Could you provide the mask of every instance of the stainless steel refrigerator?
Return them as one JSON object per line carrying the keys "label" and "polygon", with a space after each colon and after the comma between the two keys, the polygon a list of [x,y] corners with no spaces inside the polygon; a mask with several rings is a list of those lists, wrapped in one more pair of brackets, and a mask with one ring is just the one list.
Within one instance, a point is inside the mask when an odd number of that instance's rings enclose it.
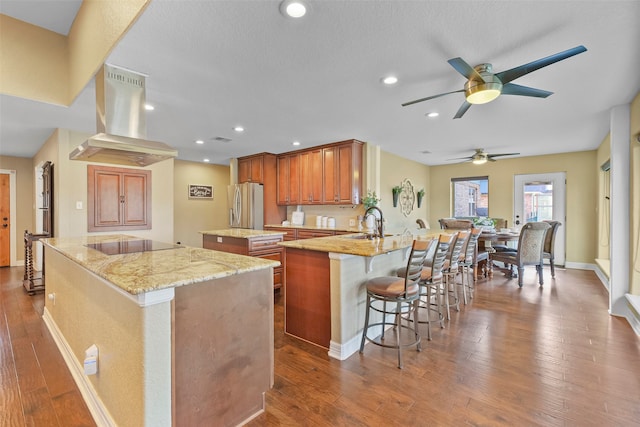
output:
{"label": "stainless steel refrigerator", "polygon": [[233,228],[263,229],[264,223],[264,214],[263,185],[255,183],[244,183],[240,184],[233,184],[228,187],[228,200],[230,208],[229,225]]}

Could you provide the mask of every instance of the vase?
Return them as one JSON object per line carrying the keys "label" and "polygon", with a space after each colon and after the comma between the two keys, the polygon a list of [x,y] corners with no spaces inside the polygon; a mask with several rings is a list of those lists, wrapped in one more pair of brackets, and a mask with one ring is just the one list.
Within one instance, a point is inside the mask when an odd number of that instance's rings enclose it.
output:
{"label": "vase", "polygon": [[417,194],[417,207],[420,208],[421,208],[423,197],[421,194]]}
{"label": "vase", "polygon": [[399,193],[393,193],[393,207],[397,207],[399,195]]}

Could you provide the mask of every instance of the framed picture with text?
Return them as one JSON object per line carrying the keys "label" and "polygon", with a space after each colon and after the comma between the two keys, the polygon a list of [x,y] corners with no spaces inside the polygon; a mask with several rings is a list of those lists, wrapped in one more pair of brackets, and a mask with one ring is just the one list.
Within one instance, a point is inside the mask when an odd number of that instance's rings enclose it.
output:
{"label": "framed picture with text", "polygon": [[213,186],[209,185],[201,185],[189,184],[189,188],[188,197],[194,199],[213,199]]}

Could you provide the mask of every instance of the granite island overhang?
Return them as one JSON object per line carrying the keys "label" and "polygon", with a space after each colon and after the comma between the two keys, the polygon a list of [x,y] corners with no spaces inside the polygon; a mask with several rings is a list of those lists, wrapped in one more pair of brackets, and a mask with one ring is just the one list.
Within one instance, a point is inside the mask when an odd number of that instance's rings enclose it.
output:
{"label": "granite island overhang", "polygon": [[[134,425],[147,426],[202,425],[213,419],[220,425],[238,425],[264,411],[264,394],[273,384],[273,288],[272,269],[280,264],[274,261],[203,249],[164,244],[126,235],[101,235],[75,238],[53,238],[44,240],[45,249],[46,299],[43,317],[76,381],[98,425]],[[88,376],[84,371],[85,350],[95,344],[98,349],[98,372]]]}
{"label": "granite island overhang", "polygon": [[396,269],[404,265],[414,239],[435,239],[442,233],[425,230],[419,234],[407,233],[369,240],[363,233],[280,242],[285,248],[285,332],[289,334],[328,349],[329,356],[341,360],[346,359],[358,350],[364,321],[366,298],[364,282],[373,277],[396,274]]}

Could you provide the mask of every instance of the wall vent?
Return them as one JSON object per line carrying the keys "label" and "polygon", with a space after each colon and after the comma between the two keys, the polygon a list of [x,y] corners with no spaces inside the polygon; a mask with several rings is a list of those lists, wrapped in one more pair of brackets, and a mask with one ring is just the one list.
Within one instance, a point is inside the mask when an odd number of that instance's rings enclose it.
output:
{"label": "wall vent", "polygon": [[212,142],[213,141],[219,142],[226,143],[233,141],[229,138],[227,138],[218,136],[216,137],[211,138]]}

